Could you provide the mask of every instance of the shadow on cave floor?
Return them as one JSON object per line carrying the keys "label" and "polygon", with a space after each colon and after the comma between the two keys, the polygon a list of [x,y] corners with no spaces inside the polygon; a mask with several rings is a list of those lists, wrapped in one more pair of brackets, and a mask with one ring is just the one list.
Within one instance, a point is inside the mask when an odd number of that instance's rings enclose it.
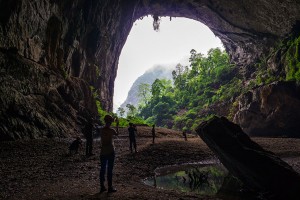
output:
{"label": "shadow on cave floor", "polygon": [[[153,188],[143,184],[141,180],[154,175],[154,170],[158,167],[186,163],[211,159],[215,159],[214,155],[199,137],[190,138],[186,142],[178,135],[170,133],[160,135],[155,144],[151,144],[151,139],[146,132],[137,138],[139,152],[135,154],[130,154],[129,149],[129,143],[127,139],[115,141],[117,154],[114,172],[114,184],[118,192],[108,196],[106,193],[99,195],[99,157],[99,142],[95,142],[94,149],[95,156],[85,158],[83,149],[82,148],[79,155],[71,156],[67,156],[69,141],[55,139],[47,140],[43,139],[39,140],[8,142],[1,142],[0,149],[0,189],[0,199],[14,200],[19,199],[116,199],[195,199],[200,197],[192,192],[182,192],[174,190],[162,190]],[[281,157],[294,167],[296,171],[300,172],[300,139],[278,138],[252,138],[258,143],[268,150],[272,151]],[[219,199],[215,197],[207,197],[203,196],[202,199]]]}

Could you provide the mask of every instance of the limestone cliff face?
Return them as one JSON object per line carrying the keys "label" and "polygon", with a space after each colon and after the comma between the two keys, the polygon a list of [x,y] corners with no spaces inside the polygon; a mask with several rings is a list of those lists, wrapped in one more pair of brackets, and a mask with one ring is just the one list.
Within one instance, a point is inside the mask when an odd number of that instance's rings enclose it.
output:
{"label": "limestone cliff face", "polygon": [[300,128],[298,124],[300,117],[300,87],[294,82],[275,82],[275,83],[257,88],[250,91],[240,97],[239,111],[236,113],[234,121],[241,126],[241,127],[247,134],[255,136],[266,136],[264,135],[280,136],[299,137]]}
{"label": "limestone cliff face", "polygon": [[[116,74],[118,59],[119,54],[129,32],[131,21],[126,22],[124,18],[127,5],[118,1],[87,1],[83,0],[75,1],[37,0],[11,0],[0,2],[1,7],[0,46],[3,49],[15,49],[17,53],[27,59],[29,59],[65,76],[77,77],[84,80],[90,85],[94,86],[98,91],[102,105],[107,110],[112,110],[112,105],[111,98],[113,94],[113,87]],[[126,32],[126,25],[129,27]],[[130,6],[128,11],[131,11]]]}
{"label": "limestone cliff face", "polygon": [[[70,129],[81,131],[81,121],[87,121],[87,116],[81,112],[95,113],[96,109],[94,99],[88,90],[90,85],[95,88],[102,106],[106,110],[112,110],[112,100],[119,55],[134,21],[148,14],[152,15],[191,18],[204,23],[221,39],[230,55],[232,60],[240,69],[240,73],[246,78],[251,78],[255,69],[253,63],[263,55],[267,55],[277,41],[289,34],[300,18],[300,5],[297,0],[285,1],[278,0],[270,1],[260,0],[256,1],[224,0],[106,0],[67,0],[63,1],[55,0],[0,0],[0,22],[1,74],[0,78],[1,86],[0,116],[1,122],[0,129],[2,138],[10,138],[39,137],[46,134],[46,129],[54,135],[66,135]],[[54,119],[46,128],[39,127],[29,116],[33,107],[37,116],[44,116],[39,119]],[[72,113],[62,111],[64,106],[71,106]],[[45,102],[51,102],[52,107],[47,107]],[[24,93],[25,84],[28,91]],[[16,112],[22,107],[22,112]],[[14,84],[11,88],[8,84]],[[46,73],[51,75],[42,76]],[[47,123],[42,120],[41,124]],[[30,136],[33,132],[37,134]],[[59,110],[55,110],[58,106]],[[61,128],[65,125],[65,129]]]}
{"label": "limestone cliff face", "polygon": [[24,58],[13,53],[4,53],[0,52],[0,66],[2,66],[0,73],[1,78],[0,93],[1,114],[0,137],[1,140],[8,140],[26,138],[28,139],[46,137],[66,137],[74,135],[80,135],[86,123],[91,122],[91,118],[95,115],[95,108],[91,92],[85,81],[75,77],[65,77],[50,70],[46,67]]}
{"label": "limestone cliff face", "polygon": [[127,25],[121,16],[124,9],[119,1],[72,1],[38,0],[34,1],[28,0],[12,0],[10,1],[0,1],[0,42],[1,54],[0,65],[1,73],[0,80],[1,84],[0,115],[0,139],[4,140],[26,138],[53,137],[67,137],[71,135],[81,135],[86,123],[92,123],[92,118],[96,117],[96,105],[90,87],[91,85],[96,89],[97,95],[104,109],[111,110],[112,106],[113,87],[117,69],[118,57],[129,30],[121,31],[120,24]]}

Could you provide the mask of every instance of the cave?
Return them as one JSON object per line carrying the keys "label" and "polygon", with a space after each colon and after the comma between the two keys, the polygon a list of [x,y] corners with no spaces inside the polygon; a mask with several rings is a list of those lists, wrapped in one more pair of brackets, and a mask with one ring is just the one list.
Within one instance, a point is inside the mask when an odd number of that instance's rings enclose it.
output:
{"label": "cave", "polygon": [[[34,170],[27,174],[27,179],[23,181],[23,177],[19,175],[22,170],[17,170],[11,175],[10,167],[14,166],[13,170],[27,161],[23,156],[29,159],[27,169],[37,169],[44,181],[51,176],[58,177],[53,183],[47,182],[44,188],[36,193],[31,194],[30,186],[27,194],[17,191],[16,199],[25,198],[38,199],[47,192],[45,188],[50,187],[57,192],[68,194],[68,198],[60,195],[60,199],[74,198],[71,194],[78,192],[71,187],[66,191],[60,188],[59,180],[61,174],[52,174],[52,167],[57,169],[56,160],[69,162],[68,169],[73,169],[97,172],[97,160],[95,156],[90,163],[85,159],[73,162],[72,158],[62,157],[62,141],[48,140],[48,138],[69,138],[79,135],[83,135],[87,125],[91,125],[98,116],[96,100],[105,111],[112,111],[113,105],[114,84],[120,54],[129,33],[135,21],[149,15],[156,19],[163,16],[189,18],[207,25],[215,35],[220,38],[236,69],[236,76],[242,77],[246,85],[256,78],[258,68],[263,65],[264,70],[284,79],[254,87],[237,99],[233,120],[250,136],[277,136],[296,137],[281,140],[271,139],[272,145],[262,140],[256,139],[267,147],[282,156],[294,154],[299,157],[299,145],[297,145],[300,130],[298,123],[300,116],[300,88],[297,80],[291,79],[286,71],[287,67],[293,67],[293,73],[300,76],[299,32],[300,5],[297,0],[284,1],[280,0],[269,1],[261,0],[254,1],[197,0],[64,0],[2,0],[0,4],[0,118],[1,161],[5,162],[1,168],[6,178],[0,182],[8,195],[15,192],[10,187],[15,188],[18,183],[34,183],[37,174]],[[125,156],[123,160],[125,173],[117,176],[127,181],[137,177],[136,170],[150,177],[149,169],[153,170],[157,162],[161,165],[168,165],[173,157],[181,161],[191,162],[196,159],[213,158],[207,146],[190,142],[188,160],[176,151],[184,146],[182,142],[175,140],[163,143],[169,152],[162,151],[154,145],[142,150],[146,156],[136,160]],[[187,196],[172,192],[157,192],[160,198],[176,199]],[[138,180],[135,186],[150,193],[141,193],[145,199],[156,199]],[[35,160],[30,160],[41,154],[41,149],[46,150],[52,157],[48,160],[41,156]],[[83,174],[72,174],[76,187],[83,184],[77,178]],[[287,146],[291,145],[294,152],[281,150],[282,140]],[[95,185],[99,183],[92,176],[83,176]],[[90,199],[94,197],[77,194],[79,199]],[[159,153],[159,160],[153,155],[155,151]],[[17,156],[15,160],[10,159],[11,153]],[[137,198],[129,194],[126,199]],[[62,175],[67,176],[70,172],[66,170]],[[137,170],[130,168],[133,162]],[[7,186],[4,181],[15,184]],[[31,139],[46,139],[38,142]],[[9,198],[0,193],[0,198]],[[20,140],[20,143],[6,142]],[[147,160],[151,154],[154,160]],[[134,188],[127,188],[134,194]],[[144,162],[144,166],[139,166],[139,162]],[[37,161],[42,167],[34,165]],[[194,199],[193,195],[186,199]],[[42,168],[50,167],[48,171]],[[119,186],[125,187],[122,182]]]}
{"label": "cave", "polygon": [[[241,76],[247,81],[254,78],[257,65],[262,59],[268,58],[267,66],[278,74],[284,73],[284,57],[287,50],[283,47],[278,50],[278,43],[298,36],[299,4],[295,1],[286,2],[278,0],[270,2],[260,1],[253,3],[246,1],[209,1],[171,0],[167,1],[157,0],[134,0],[129,2],[124,0],[102,1],[89,0],[67,1],[62,2],[54,0],[34,1],[9,0],[0,2],[1,84],[1,116],[1,138],[6,140],[26,138],[40,138],[48,135],[61,136],[73,135],[81,131],[82,123],[89,120],[96,112],[95,100],[92,93],[97,92],[97,97],[105,110],[112,111],[112,100],[119,56],[123,46],[134,22],[138,19],[148,15],[155,16],[183,17],[196,20],[208,26],[216,36],[220,38],[230,56],[231,62],[235,64],[238,70],[237,76]],[[251,134],[254,130],[259,133],[265,130],[258,121],[265,120],[270,128],[275,121],[269,121],[265,115],[275,110],[273,103],[266,113],[261,114],[259,120],[254,121],[255,126],[249,125],[255,116],[248,115],[251,111],[239,112],[237,121]],[[292,86],[285,89],[286,85],[274,86],[269,86],[268,91],[275,90],[279,95],[285,92],[293,103],[293,107],[289,107],[284,103],[288,112],[299,108],[298,86]],[[294,112],[296,116],[285,115],[280,112],[273,118],[279,117],[282,130],[294,130],[290,135],[297,136],[298,127],[294,124],[299,112]],[[292,122],[282,126],[287,118]],[[244,108],[239,108],[245,110],[248,105],[244,99]],[[246,97],[255,96],[254,91]],[[276,49],[276,54],[269,56]],[[90,87],[94,87],[94,91],[90,91]]]}

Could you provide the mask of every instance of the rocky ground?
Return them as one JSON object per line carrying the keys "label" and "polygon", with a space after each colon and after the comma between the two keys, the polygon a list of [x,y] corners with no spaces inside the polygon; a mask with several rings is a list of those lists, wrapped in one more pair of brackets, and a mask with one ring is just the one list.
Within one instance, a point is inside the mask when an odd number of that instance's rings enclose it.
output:
{"label": "rocky ground", "polygon": [[[153,176],[155,168],[170,165],[201,161],[215,158],[214,155],[199,137],[189,137],[188,141],[184,141],[180,132],[172,131],[167,129],[159,128],[157,130],[158,137],[154,145],[152,144],[151,137],[151,128],[147,127],[138,127],[139,132],[137,137],[138,153],[131,154],[129,150],[129,144],[125,128],[120,130],[121,134],[115,141],[117,155],[115,164],[114,175],[114,184],[118,191],[112,194],[103,193],[99,195],[99,140],[95,140],[94,151],[95,155],[87,158],[84,154],[84,149],[83,147],[78,155],[68,156],[68,147],[71,139],[46,139],[11,142],[0,142],[0,199],[16,200],[23,199],[29,200],[34,199],[58,199],[70,200],[79,199],[171,199],[218,199],[215,197],[200,197],[196,194],[192,193],[187,193],[171,190],[163,190],[144,185],[142,179]],[[281,157],[294,167],[300,173],[300,139],[280,138],[252,138],[266,149],[271,151]]]}

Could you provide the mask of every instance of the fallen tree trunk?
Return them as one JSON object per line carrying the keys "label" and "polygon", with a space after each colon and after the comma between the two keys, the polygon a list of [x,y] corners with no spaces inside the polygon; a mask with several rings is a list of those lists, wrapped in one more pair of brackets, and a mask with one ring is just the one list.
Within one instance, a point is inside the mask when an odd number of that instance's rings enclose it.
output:
{"label": "fallen tree trunk", "polygon": [[300,175],[296,172],[286,163],[276,156],[271,152],[265,150],[246,135],[239,126],[222,117],[215,117],[199,125],[196,131],[203,140],[217,156],[230,173],[242,181],[244,185],[253,190],[267,194],[268,198],[273,199],[300,199]]}

